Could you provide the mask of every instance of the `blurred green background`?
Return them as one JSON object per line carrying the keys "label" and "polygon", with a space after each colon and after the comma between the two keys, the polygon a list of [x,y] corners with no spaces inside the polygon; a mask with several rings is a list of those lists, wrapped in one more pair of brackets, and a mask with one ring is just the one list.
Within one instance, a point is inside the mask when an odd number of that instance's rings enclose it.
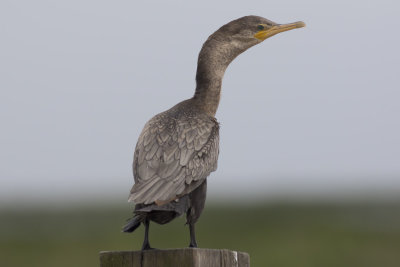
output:
{"label": "blurred green background", "polygon": [[[252,266],[319,266],[365,266],[400,267],[400,203],[325,203],[319,204],[297,203],[278,203],[269,202],[255,204],[249,203],[238,205],[223,205],[209,202],[197,226],[198,243],[200,247],[213,248],[223,248],[249,252]],[[143,227],[132,234],[125,234],[120,232],[121,227],[130,215],[130,206],[118,205],[89,205],[84,207],[72,206],[57,209],[53,208],[34,207],[23,209],[2,208],[0,226],[0,266],[99,266],[98,251],[115,250],[139,250],[143,239]],[[189,240],[188,231],[183,217],[167,225],[161,226],[152,223],[150,230],[151,246],[158,248],[176,248],[188,246]]]}

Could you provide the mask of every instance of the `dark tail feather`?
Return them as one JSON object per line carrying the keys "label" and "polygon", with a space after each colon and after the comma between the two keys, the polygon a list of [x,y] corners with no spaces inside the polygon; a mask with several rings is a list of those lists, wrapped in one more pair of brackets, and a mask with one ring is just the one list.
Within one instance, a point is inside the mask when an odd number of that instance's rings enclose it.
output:
{"label": "dark tail feather", "polygon": [[141,221],[141,216],[135,215],[134,217],[129,220],[127,224],[123,227],[122,231],[128,233],[130,233],[136,230],[140,225],[142,220]]}

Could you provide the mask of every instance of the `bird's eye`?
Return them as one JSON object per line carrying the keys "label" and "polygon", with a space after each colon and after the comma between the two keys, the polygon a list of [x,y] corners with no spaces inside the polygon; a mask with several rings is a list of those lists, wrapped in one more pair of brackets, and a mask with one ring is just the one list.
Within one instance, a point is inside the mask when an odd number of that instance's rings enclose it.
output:
{"label": "bird's eye", "polygon": [[258,25],[257,28],[259,30],[263,30],[264,28],[264,26],[262,25]]}

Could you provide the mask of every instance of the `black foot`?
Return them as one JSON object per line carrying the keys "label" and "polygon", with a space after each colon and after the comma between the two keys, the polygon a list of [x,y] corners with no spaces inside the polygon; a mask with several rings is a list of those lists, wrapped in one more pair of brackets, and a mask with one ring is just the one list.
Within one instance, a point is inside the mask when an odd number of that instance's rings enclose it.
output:
{"label": "black foot", "polygon": [[190,242],[189,247],[193,248],[197,248],[197,246],[198,248],[197,243],[191,243]]}
{"label": "black foot", "polygon": [[148,243],[147,245],[143,245],[142,247],[142,251],[147,250],[154,250],[155,248],[150,247],[150,246]]}

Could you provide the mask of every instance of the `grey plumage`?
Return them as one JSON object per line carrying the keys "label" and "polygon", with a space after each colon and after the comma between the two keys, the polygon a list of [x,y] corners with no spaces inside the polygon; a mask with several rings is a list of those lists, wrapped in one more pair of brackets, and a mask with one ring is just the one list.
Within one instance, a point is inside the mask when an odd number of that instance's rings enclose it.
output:
{"label": "grey plumage", "polygon": [[[129,200],[136,204],[133,218],[123,228],[123,232],[133,232],[142,222],[145,226],[145,238],[142,249],[149,249],[148,234],[150,220],[162,224],[167,223],[178,216],[186,213],[191,238],[190,247],[197,247],[195,236],[194,225],[200,216],[206,199],[207,177],[217,169],[217,163],[219,152],[219,125],[214,116],[219,104],[222,81],[226,68],[237,56],[246,50],[278,32],[288,30],[288,26],[296,24],[280,25],[261,17],[253,16],[246,16],[233,21],[223,26],[209,37],[203,46],[199,54],[196,78],[196,89],[193,97],[181,102],[170,109],[155,116],[147,122],[139,137],[134,153],[133,170],[135,184],[131,189]],[[303,27],[304,23],[298,23],[296,27]]]}
{"label": "grey plumage", "polygon": [[197,108],[190,99],[178,104],[170,109],[153,117],[145,126],[136,145],[133,166],[135,183],[130,194],[129,201],[146,204],[168,202],[193,191],[211,172],[216,170],[217,166],[219,134],[219,127],[216,119],[206,114]]}

